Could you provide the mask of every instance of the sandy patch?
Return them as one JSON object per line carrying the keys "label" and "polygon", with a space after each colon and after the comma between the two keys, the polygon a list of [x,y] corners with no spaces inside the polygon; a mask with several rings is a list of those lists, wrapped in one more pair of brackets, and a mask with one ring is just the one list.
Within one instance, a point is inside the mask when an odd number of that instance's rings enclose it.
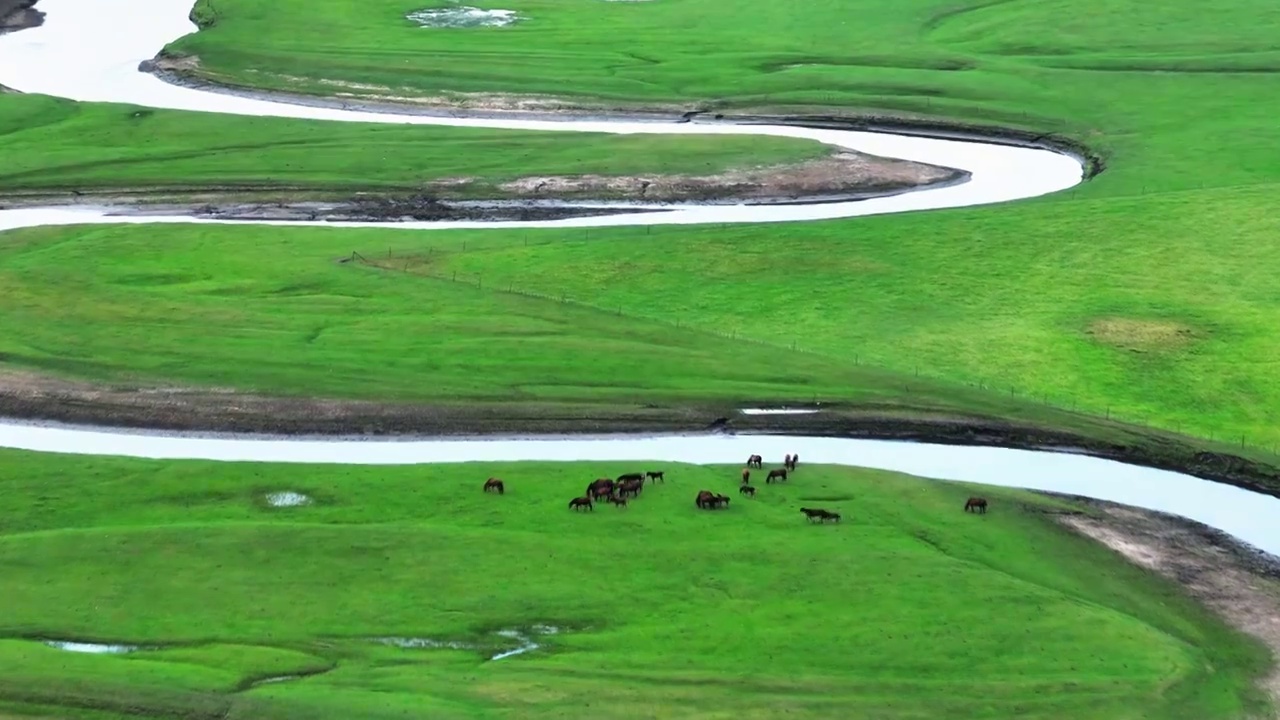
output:
{"label": "sandy patch", "polygon": [[[1206,526],[1176,517],[1098,501],[1087,502],[1102,514],[1097,518],[1081,515],[1059,515],[1059,522],[1108,546],[1132,562],[1178,582],[1194,598],[1221,616],[1231,625],[1263,642],[1277,659],[1280,655],[1280,561],[1247,547]],[[1275,704],[1280,707],[1280,666],[1274,666],[1260,683]]]}
{"label": "sandy patch", "polygon": [[1143,353],[1176,350],[1186,346],[1196,339],[1196,333],[1190,326],[1173,321],[1155,320],[1141,320],[1130,318],[1111,317],[1096,320],[1089,325],[1087,333],[1097,341],[1130,351]]}

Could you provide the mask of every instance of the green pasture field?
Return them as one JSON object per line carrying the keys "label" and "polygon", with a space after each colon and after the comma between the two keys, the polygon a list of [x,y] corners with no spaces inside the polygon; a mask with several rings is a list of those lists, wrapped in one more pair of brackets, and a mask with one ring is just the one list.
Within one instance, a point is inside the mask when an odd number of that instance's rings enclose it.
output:
{"label": "green pasture field", "polygon": [[[1270,449],[1280,440],[1275,362],[1280,312],[1269,270],[1277,265],[1273,204],[1280,158],[1271,151],[1280,57],[1270,41],[1280,29],[1280,11],[1257,0],[1229,0],[1206,15],[1198,4],[1075,1],[972,3],[926,0],[886,4],[854,0],[806,3],[803,9],[764,0],[660,0],[637,2],[514,0],[493,5],[523,12],[530,20],[506,28],[422,29],[402,17],[415,3],[260,3],[222,0],[195,8],[206,29],[172,44],[170,52],[197,54],[208,78],[319,94],[342,91],[338,83],[384,84],[408,92],[551,93],[610,103],[875,113],[1023,127],[1064,134],[1102,153],[1107,172],[1076,190],[1016,205],[812,224],[593,231],[586,235],[516,233],[471,235],[469,252],[431,254],[430,273],[485,278],[484,293],[507,287],[575,298],[594,306],[700,331],[725,331],[813,351],[835,365],[875,364],[902,377],[927,376],[1174,431]],[[390,232],[378,236],[346,235],[334,250],[461,246],[462,233],[402,240]],[[277,231],[190,229],[171,233],[242,247],[257,237],[298,237]],[[679,381],[636,370],[615,381],[630,392],[661,394]],[[580,365],[615,362],[619,354],[599,344],[561,377],[571,385]],[[410,276],[396,293],[453,293]],[[156,228],[105,231],[136,243],[159,237]],[[60,237],[94,250],[100,232],[61,231]],[[366,334],[346,344],[350,353],[387,343]],[[823,382],[813,375],[788,395],[811,395]],[[162,360],[141,356],[123,366],[141,370]],[[70,331],[48,347],[68,347],[79,339]],[[65,290],[38,291],[52,305]],[[664,372],[682,376],[686,366],[671,363]],[[355,387],[338,377],[329,392]]]}
{"label": "green pasture field", "polygon": [[[653,467],[618,463],[543,463],[360,467],[144,461],[0,452],[0,561],[6,588],[0,599],[0,715],[187,718],[544,718],[587,715],[597,718],[918,717],[1195,720],[1238,717],[1265,708],[1251,681],[1268,666],[1266,652],[1197,606],[1167,582],[1055,524],[1042,510],[1065,505],[1026,492],[943,483],[878,471],[805,465],[786,485],[761,486],[754,501],[737,495],[737,467],[666,465],[667,482],[650,486],[624,510],[602,505],[589,514],[566,508],[594,477]],[[537,651],[491,663],[486,657],[516,644],[493,631],[541,624],[562,628]],[[43,646],[43,639],[132,644],[152,649],[125,655],[79,655]],[[380,637],[430,638],[475,644],[463,649],[398,649],[370,641]],[[728,510],[701,511],[692,502],[700,488],[733,495]],[[805,505],[842,512],[840,524],[812,525],[797,510]],[[303,492],[313,504],[271,508],[266,493]],[[987,516],[967,514],[960,508],[976,488],[993,503]],[[506,479],[506,495],[483,494],[480,485],[491,475]],[[308,677],[254,686],[256,681],[288,675]]]}
{"label": "green pasture field", "polygon": [[535,174],[712,174],[728,169],[795,162],[830,154],[831,148],[804,139],[709,136],[622,135],[507,131],[466,128],[305,121],[146,109],[124,105],[77,103],[45,96],[0,94],[0,195],[65,191],[216,190],[282,190],[337,193],[360,191],[403,192],[417,190],[430,181],[471,177],[471,185],[450,189],[452,195],[490,197],[502,196],[494,184]]}

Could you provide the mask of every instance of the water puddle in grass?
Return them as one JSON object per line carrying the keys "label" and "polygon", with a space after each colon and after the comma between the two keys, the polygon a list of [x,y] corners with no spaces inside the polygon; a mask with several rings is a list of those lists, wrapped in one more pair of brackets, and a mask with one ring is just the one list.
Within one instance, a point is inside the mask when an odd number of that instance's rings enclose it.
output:
{"label": "water puddle in grass", "polygon": [[462,7],[439,8],[421,10],[410,13],[405,17],[425,28],[452,28],[499,27],[511,25],[521,19],[515,11],[502,9],[486,10],[473,7],[461,6]]}
{"label": "water puddle in grass", "polygon": [[[498,630],[493,634],[518,643],[516,647],[490,656],[489,661],[495,661],[527,653],[540,648],[541,644],[534,640],[535,636],[553,635],[560,632],[559,627],[537,623],[526,630],[513,628]],[[479,650],[482,645],[458,641],[441,640],[429,638],[383,637],[374,639],[379,643],[405,649],[446,649]]]}
{"label": "water puddle in grass", "polygon": [[309,497],[303,494],[290,491],[284,492],[274,492],[266,495],[266,499],[269,505],[273,507],[295,507],[310,504],[311,500]]}
{"label": "water puddle in grass", "polygon": [[800,414],[815,414],[821,411],[817,409],[795,408],[744,408],[739,410],[742,414],[749,415],[777,415]]}
{"label": "water puddle in grass", "polygon": [[125,654],[134,652],[144,649],[139,646],[118,644],[105,644],[64,641],[44,641],[45,645],[61,650],[71,652],[94,654]]}

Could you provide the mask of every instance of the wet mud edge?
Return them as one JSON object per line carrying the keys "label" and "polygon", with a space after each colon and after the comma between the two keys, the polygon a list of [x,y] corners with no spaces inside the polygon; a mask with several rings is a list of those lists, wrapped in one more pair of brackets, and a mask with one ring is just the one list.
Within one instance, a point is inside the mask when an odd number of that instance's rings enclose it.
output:
{"label": "wet mud edge", "polygon": [[804,415],[741,415],[733,404],[707,402],[654,405],[501,402],[409,403],[254,395],[233,390],[112,386],[66,380],[13,370],[0,372],[0,417],[35,422],[39,421],[157,431],[329,437],[470,437],[561,434],[569,435],[702,433],[709,432],[783,434],[906,441],[1081,453],[1131,464],[1178,472],[1280,498],[1280,467],[1231,452],[1222,445],[1119,423],[1085,425],[1083,429],[1054,429],[1045,420],[1037,423],[922,409],[912,414],[847,405],[825,407],[821,412]]}
{"label": "wet mud edge", "polygon": [[1280,631],[1280,560],[1209,526],[1183,517],[1075,495],[1036,491],[1040,495],[1068,500],[1083,510],[1063,511],[1024,507],[1027,512],[1051,514],[1058,524],[1075,533],[1106,546],[1131,563],[1175,583],[1187,595],[1217,615],[1231,627],[1261,642],[1269,651],[1273,662],[1266,674],[1257,679],[1257,686],[1269,697],[1274,707],[1280,707]]}

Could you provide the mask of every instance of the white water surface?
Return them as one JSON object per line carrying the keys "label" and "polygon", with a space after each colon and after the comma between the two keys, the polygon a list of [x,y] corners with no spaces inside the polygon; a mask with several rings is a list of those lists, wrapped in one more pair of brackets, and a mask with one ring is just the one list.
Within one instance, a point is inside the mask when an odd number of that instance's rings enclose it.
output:
{"label": "white water surface", "polygon": [[[0,424],[0,446],[36,451],[167,459],[367,465],[389,465],[481,461],[594,461],[677,462],[701,464],[742,463],[753,453],[780,467],[784,454],[800,454],[801,465],[834,464],[891,470],[923,477],[1075,494],[1176,514],[1212,526],[1269,553],[1280,555],[1280,499],[1174,472],[1141,467],[1075,453],[1058,453],[998,448],[818,437],[713,434],[636,437],[628,436],[394,440],[311,438],[273,438],[216,434],[166,434],[10,422]],[[678,484],[678,473],[667,473]]]}
{"label": "white water surface", "polygon": [[[959,185],[861,201],[789,206],[700,206],[638,214],[532,222],[434,222],[385,223],[218,220],[178,216],[116,217],[94,208],[52,208],[0,211],[0,229],[91,223],[200,223],[427,229],[554,226],[569,227],[705,223],[794,222],[990,204],[1029,198],[1069,188],[1082,181],[1082,167],[1077,159],[1050,151],[886,134],[771,126],[631,121],[518,120],[372,113],[271,102],[175,86],[138,71],[138,64],[153,57],[165,44],[193,31],[188,0],[40,0],[47,19],[42,27],[0,36],[0,83],[17,90],[91,102],[126,103],[149,107],[254,116],[274,116],[333,121],[412,124],[568,132],[703,134],[749,134],[806,138],[863,152],[967,170],[972,179]],[[1280,553],[1280,533],[1272,519],[1280,516],[1280,500],[1184,475],[1078,455],[986,448],[812,437],[712,436],[385,441],[164,435],[86,428],[0,422],[0,446],[37,451],[175,459],[190,458],[228,461],[387,464],[489,460],[565,460],[739,463],[755,452],[777,461],[786,453],[800,453],[805,464],[832,463],[894,470],[927,477],[1074,493],[1177,514],[1211,525],[1269,552]]]}

